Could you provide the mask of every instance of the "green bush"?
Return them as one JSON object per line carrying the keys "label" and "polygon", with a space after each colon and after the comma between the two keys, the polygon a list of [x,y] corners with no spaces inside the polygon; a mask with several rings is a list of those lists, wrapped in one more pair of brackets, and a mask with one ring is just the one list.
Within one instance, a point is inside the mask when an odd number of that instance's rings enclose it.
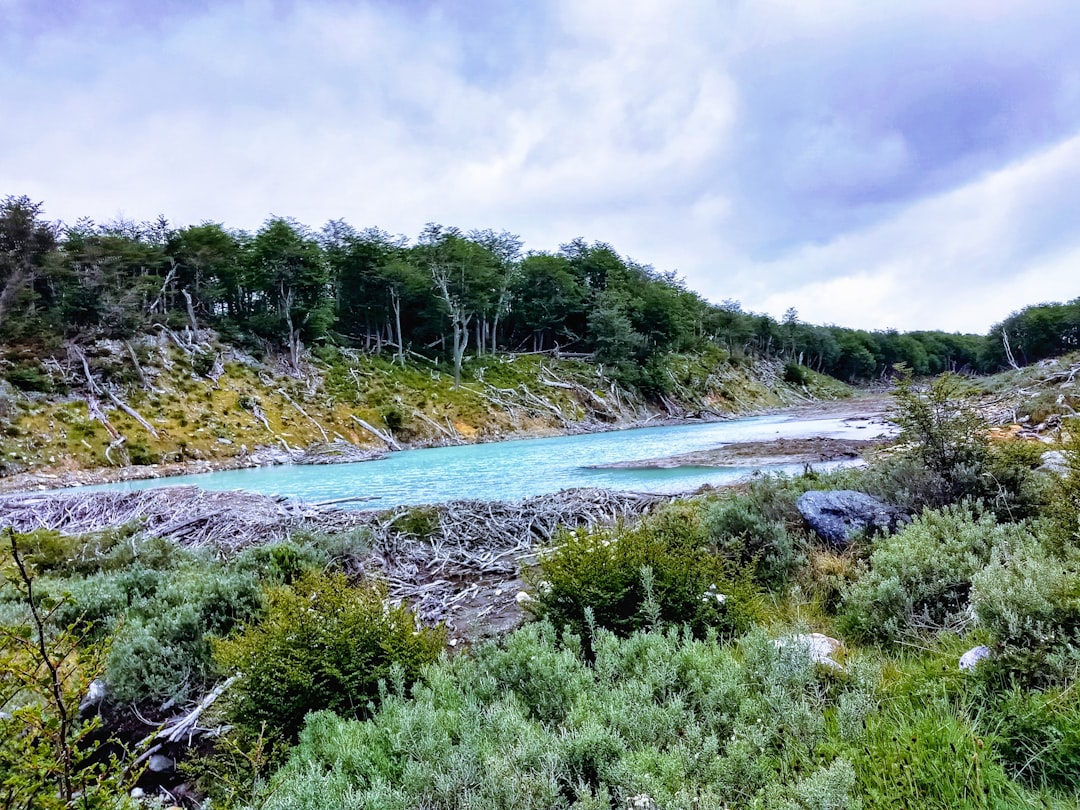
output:
{"label": "green bush", "polygon": [[811,378],[809,369],[794,361],[789,361],[784,365],[783,377],[784,381],[790,384],[805,386],[810,382]]}
{"label": "green bush", "polygon": [[999,524],[991,512],[977,514],[969,505],[955,505],[938,511],[926,510],[897,534],[877,538],[873,543],[868,569],[846,590],[840,624],[844,632],[862,639],[895,640],[904,632],[913,629],[939,630],[948,627],[960,627],[968,621],[969,598],[973,579],[989,562],[995,550],[1032,535],[1019,525]]}
{"label": "green bush", "polygon": [[972,582],[972,602],[981,625],[993,635],[1000,648],[993,664],[997,669],[1019,677],[1024,681],[1053,683],[1075,676],[1080,664],[1080,549],[1071,548],[1062,554],[1055,553],[1036,538],[1028,537],[998,548],[991,563],[974,576]]}
{"label": "green bush", "polygon": [[256,573],[266,583],[290,585],[306,572],[323,568],[328,562],[327,555],[310,543],[299,544],[290,540],[284,542],[252,547],[243,551],[234,562],[236,569]]}
{"label": "green bush", "polygon": [[267,593],[266,612],[259,621],[247,625],[241,634],[215,643],[216,657],[223,667],[240,671],[243,677],[230,692],[230,712],[235,722],[256,732],[265,724],[268,734],[294,740],[308,712],[327,709],[351,716],[366,716],[378,697],[379,680],[387,681],[396,667],[407,682],[415,679],[424,665],[436,659],[444,646],[445,634],[441,628],[416,628],[412,614],[404,607],[388,607],[384,589],[376,585],[350,586],[343,575],[306,572],[290,587],[272,587]]}
{"label": "green bush", "polygon": [[564,531],[554,537],[552,547],[541,555],[538,569],[528,576],[534,587],[532,610],[537,615],[586,638],[591,622],[624,635],[659,621],[690,627],[699,637],[710,627],[726,637],[745,630],[758,610],[758,589],[752,579],[752,569],[722,557],[711,547],[696,510],[687,506],[665,508],[633,525]]}
{"label": "green bush", "polygon": [[835,749],[825,750],[831,733],[826,717],[846,698],[873,690],[875,682],[853,675],[845,682],[832,681],[797,647],[780,649],[760,631],[726,647],[679,631],[636,633],[622,640],[608,631],[597,630],[593,665],[584,661],[581,641],[543,623],[526,626],[501,643],[493,642],[429,667],[408,696],[401,683],[388,688],[379,708],[367,722],[347,721],[326,712],[310,715],[287,765],[259,797],[258,807],[333,810],[350,807],[536,810],[649,807],[682,810],[710,807],[813,808],[854,808],[855,771]]}
{"label": "green bush", "polygon": [[32,366],[17,366],[6,371],[4,377],[10,384],[20,391],[29,392],[51,393],[54,389],[52,378],[37,365]]}
{"label": "green bush", "polygon": [[107,662],[106,677],[112,696],[121,703],[175,698],[181,702],[202,695],[218,673],[211,649],[211,639],[223,636],[258,613],[261,607],[261,594],[255,577],[235,571],[190,567],[161,576],[155,589],[139,599],[133,599],[122,613],[123,622],[113,640]]}
{"label": "green bush", "polygon": [[794,545],[783,523],[777,520],[768,520],[744,498],[706,505],[701,520],[710,541],[722,556],[753,568],[756,579],[769,588],[779,588],[784,584],[797,563]]}
{"label": "green bush", "polygon": [[111,637],[105,671],[112,697],[123,703],[174,698],[182,700],[197,696],[216,675],[208,638],[231,632],[234,627],[256,615],[261,605],[261,594],[256,576],[181,550],[164,540],[132,538],[126,542],[117,542],[125,533],[113,532],[71,540],[61,567],[39,581],[37,589],[42,598],[57,604],[50,621],[57,629],[78,626],[88,640],[101,641]]}
{"label": "green bush", "polygon": [[942,374],[923,392],[916,389],[909,376],[903,377],[896,385],[892,418],[900,427],[901,452],[886,460],[871,477],[876,481],[878,493],[890,502],[911,510],[942,506],[965,499],[981,499],[1002,520],[1018,521],[1036,514],[1043,501],[1043,488],[1034,471],[1038,464],[1039,447],[1023,442],[1006,442],[997,446],[991,445],[988,424],[969,401],[969,395],[962,379],[953,374]]}
{"label": "green bush", "polygon": [[1015,778],[1037,789],[1077,790],[1080,786],[1080,697],[1074,681],[1064,688],[1043,692],[1013,688],[998,701],[984,723],[989,726],[997,741],[995,747],[1006,771]]}
{"label": "green bush", "polygon": [[1074,418],[1066,424],[1067,434],[1062,448],[1064,452],[1067,465],[1067,469],[1064,475],[1055,479],[1049,487],[1048,503],[1044,511],[1048,521],[1047,531],[1049,538],[1056,548],[1060,550],[1080,542],[1080,420]]}

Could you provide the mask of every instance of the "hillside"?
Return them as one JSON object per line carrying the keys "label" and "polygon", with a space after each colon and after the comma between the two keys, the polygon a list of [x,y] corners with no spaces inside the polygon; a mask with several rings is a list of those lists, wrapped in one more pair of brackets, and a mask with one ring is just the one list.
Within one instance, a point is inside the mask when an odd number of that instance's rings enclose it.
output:
{"label": "hillside", "polygon": [[716,418],[849,395],[850,389],[834,380],[800,368],[800,383],[785,382],[783,362],[744,358],[735,362],[721,348],[664,357],[665,392],[648,398],[615,382],[593,361],[540,354],[499,354],[464,360],[461,385],[455,388],[451,367],[415,354],[401,364],[383,356],[329,346],[304,354],[298,366],[272,356],[262,361],[204,329],[195,339],[164,330],[125,341],[102,339],[32,364],[10,349],[4,361],[8,368],[30,369],[17,378],[24,391],[0,379],[0,489],[51,486],[276,463],[325,463],[373,458],[389,449],[497,440],[510,437],[613,429],[665,419]]}

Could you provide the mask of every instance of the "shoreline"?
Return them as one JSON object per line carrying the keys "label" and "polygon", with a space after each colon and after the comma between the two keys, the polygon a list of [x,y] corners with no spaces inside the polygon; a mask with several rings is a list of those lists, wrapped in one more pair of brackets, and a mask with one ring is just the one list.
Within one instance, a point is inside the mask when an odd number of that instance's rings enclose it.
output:
{"label": "shoreline", "polygon": [[[251,453],[215,459],[204,459],[139,466],[65,469],[55,466],[0,477],[0,494],[35,493],[139,480],[161,479],[242,469],[288,465],[307,466],[275,447],[259,446]],[[802,418],[846,416],[853,419],[883,419],[887,411],[888,398],[875,393],[838,400],[820,400],[787,407],[762,409],[748,413],[725,415],[709,413],[686,417],[655,415],[646,419],[608,425],[582,425],[581,429],[534,429],[459,441],[464,445],[479,444],[547,437],[616,432],[641,428],[713,423],[765,415],[790,414]],[[449,441],[402,442],[402,451],[454,445]],[[386,457],[386,452],[372,451],[367,458],[341,458],[337,463],[361,463]]]}

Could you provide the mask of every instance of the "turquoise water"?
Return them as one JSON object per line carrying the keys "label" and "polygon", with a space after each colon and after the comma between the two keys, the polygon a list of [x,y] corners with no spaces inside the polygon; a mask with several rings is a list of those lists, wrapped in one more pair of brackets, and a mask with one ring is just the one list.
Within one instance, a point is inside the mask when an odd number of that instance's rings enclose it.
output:
{"label": "turquoise water", "polygon": [[779,414],[723,422],[642,428],[604,433],[521,440],[396,452],[381,460],[339,465],[266,467],[106,485],[94,489],[139,489],[192,483],[208,490],[245,490],[266,494],[294,496],[315,501],[360,496],[371,499],[357,505],[361,508],[388,508],[405,504],[432,503],[458,499],[512,500],[573,487],[599,487],[620,490],[665,493],[688,491],[705,484],[722,484],[748,477],[755,468],[591,469],[591,465],[640,460],[714,448],[732,442],[815,436],[846,438],[872,438],[886,429],[865,419],[801,419]]}

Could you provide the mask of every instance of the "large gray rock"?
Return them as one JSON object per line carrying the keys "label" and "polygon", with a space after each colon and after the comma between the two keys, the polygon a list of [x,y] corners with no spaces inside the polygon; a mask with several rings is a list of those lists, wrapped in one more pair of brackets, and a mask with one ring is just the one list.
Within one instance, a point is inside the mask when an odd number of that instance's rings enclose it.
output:
{"label": "large gray rock", "polygon": [[856,534],[868,531],[892,532],[904,517],[900,510],[864,493],[851,490],[809,491],[800,496],[796,504],[799,511],[810,527],[826,542],[836,548],[846,548]]}

